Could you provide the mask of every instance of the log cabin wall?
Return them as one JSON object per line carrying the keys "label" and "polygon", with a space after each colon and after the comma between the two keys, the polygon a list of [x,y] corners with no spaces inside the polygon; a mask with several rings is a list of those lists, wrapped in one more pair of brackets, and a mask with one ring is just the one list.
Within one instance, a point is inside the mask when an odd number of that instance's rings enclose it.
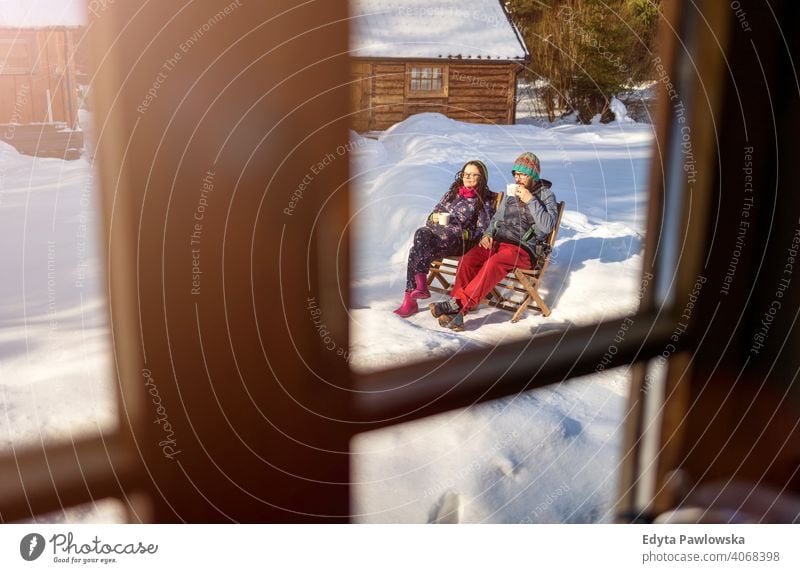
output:
{"label": "log cabin wall", "polygon": [[[414,114],[428,112],[437,112],[457,120],[475,123],[513,124],[515,115],[516,77],[520,65],[512,62],[499,63],[484,63],[476,61],[463,62],[448,60],[423,61],[410,63],[403,60],[361,60],[351,63],[352,82],[353,128],[358,131],[384,130]],[[419,95],[412,93],[409,88],[410,70],[412,66],[428,66],[443,67],[446,80],[440,93]]]}
{"label": "log cabin wall", "polygon": [[[77,98],[75,72],[71,56],[74,52],[72,30],[68,28],[14,29],[0,29],[0,124],[63,123],[72,128],[77,128]],[[48,92],[51,99],[48,111]]]}
{"label": "log cabin wall", "polygon": [[404,103],[405,99],[404,95],[406,76],[406,68],[404,62],[393,62],[384,61],[372,63],[372,91],[367,101],[370,109],[370,130],[383,130],[406,118]]}
{"label": "log cabin wall", "polygon": [[514,124],[515,115],[516,79],[518,65],[512,63],[496,64],[483,64],[476,62],[450,65],[449,81],[448,116],[461,121],[477,123],[504,124]]}

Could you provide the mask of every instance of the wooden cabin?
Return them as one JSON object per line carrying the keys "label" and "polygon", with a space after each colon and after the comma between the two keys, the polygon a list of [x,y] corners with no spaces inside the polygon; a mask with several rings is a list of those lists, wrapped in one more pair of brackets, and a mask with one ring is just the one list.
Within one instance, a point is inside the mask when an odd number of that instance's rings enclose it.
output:
{"label": "wooden cabin", "polygon": [[357,0],[352,3],[351,36],[351,103],[353,111],[353,128],[360,132],[383,130],[417,113],[437,112],[457,120],[478,123],[513,124],[515,119],[517,75],[529,61],[529,53],[519,32],[499,0],[408,0],[400,7],[389,0]]}
{"label": "wooden cabin", "polygon": [[24,154],[50,157],[77,158],[83,145],[83,135],[78,123],[78,93],[73,59],[75,27],[63,26],[19,28],[0,27],[0,138]]}

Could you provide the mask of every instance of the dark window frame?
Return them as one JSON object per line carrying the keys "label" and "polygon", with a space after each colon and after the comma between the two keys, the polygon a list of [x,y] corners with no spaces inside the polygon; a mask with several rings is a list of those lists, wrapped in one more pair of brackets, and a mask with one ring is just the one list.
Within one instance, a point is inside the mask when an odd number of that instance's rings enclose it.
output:
{"label": "dark window frame", "polygon": [[[406,78],[405,89],[406,97],[413,98],[417,97],[421,98],[432,97],[447,97],[449,85],[449,65],[441,63],[419,63],[413,62],[406,64]],[[434,83],[438,83],[438,87],[434,87]],[[429,71],[430,77],[425,73]]]}
{"label": "dark window frame", "polygon": [[[536,352],[525,352],[530,342],[519,342],[463,354],[455,366],[450,362],[447,375],[399,391],[385,392],[443,362],[436,360],[365,376],[353,376],[343,385],[358,390],[355,400],[343,403],[343,411],[352,417],[349,435],[537,388],[592,372],[618,330],[620,319],[615,319],[536,338]],[[128,494],[144,489],[158,508],[171,503],[151,490],[149,458],[142,467],[141,448],[135,428],[146,424],[149,414],[134,402],[145,397],[137,372],[125,374],[135,360],[130,333],[117,332],[117,367],[121,377],[123,427],[117,431],[67,444],[32,447],[0,455],[0,520],[9,521],[106,496],[119,497],[133,507]],[[665,188],[664,175],[671,181],[676,175],[654,160],[650,190],[646,259],[650,259],[658,282],[675,280],[674,292],[687,292],[699,264],[697,257],[676,266],[659,266],[664,241],[677,244],[684,239],[706,241],[705,231],[696,227],[664,227],[664,213],[678,211],[678,223],[688,223],[689,213],[684,202],[685,188]],[[677,311],[683,302],[680,296],[662,305],[655,301],[653,290],[647,289],[631,327],[608,366],[641,365],[660,354],[673,329]],[[620,510],[623,514],[636,506],[637,462],[633,445],[641,436],[642,412],[632,396],[631,422],[626,438],[627,451],[634,452],[625,462]],[[319,253],[317,260],[320,284],[339,288],[339,278],[329,271],[338,252],[337,242],[328,240],[347,227],[347,210],[321,222],[329,234],[318,241]],[[669,123],[667,106],[663,106],[657,146],[668,156],[671,152],[666,143],[678,127]],[[690,334],[675,344],[674,357],[681,357],[696,342]],[[709,131],[713,116],[692,119],[696,129]],[[687,15],[674,9],[668,16],[672,23],[685,22]],[[112,303],[112,309],[136,308],[132,299]],[[347,515],[310,516],[312,520],[347,520]],[[720,27],[730,19],[730,15],[717,11],[715,24]],[[637,366],[632,395],[642,380],[642,369]],[[332,322],[331,329],[346,334],[346,327]],[[309,492],[322,491],[325,484],[308,485]],[[346,15],[346,9],[326,6],[337,15]],[[331,13],[319,14],[320,25],[331,19]],[[342,109],[347,107],[348,92],[341,92]],[[106,176],[104,192],[115,193]],[[298,452],[311,457],[317,455],[300,446]],[[117,155],[115,169],[124,163],[124,155]],[[166,520],[157,507],[154,520]],[[348,496],[349,489],[343,488],[334,495]],[[111,95],[117,85],[102,86]],[[207,520],[219,519],[219,514],[207,513]],[[667,43],[667,49],[675,50],[676,40]],[[677,66],[668,55],[668,70]],[[302,31],[310,24],[306,21],[298,25]],[[293,285],[300,288],[302,280],[295,280]],[[284,492],[284,498],[293,496],[293,492]],[[327,427],[320,421],[321,432]]]}

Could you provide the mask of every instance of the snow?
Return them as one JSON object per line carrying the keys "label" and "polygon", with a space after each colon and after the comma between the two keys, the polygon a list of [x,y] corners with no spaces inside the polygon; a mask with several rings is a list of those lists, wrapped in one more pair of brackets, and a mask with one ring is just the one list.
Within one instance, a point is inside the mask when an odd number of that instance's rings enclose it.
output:
{"label": "snow", "polygon": [[109,332],[104,297],[98,235],[97,198],[90,164],[84,159],[72,161],[24,156],[4,142],[0,142],[0,241],[3,246],[1,258],[4,278],[0,283],[0,450],[20,447],[32,442],[72,439],[112,429],[116,423],[114,387],[111,376]]}
{"label": "snow", "polygon": [[[418,358],[444,355],[463,347],[488,346],[502,341],[524,338],[542,328],[565,328],[570,324],[586,324],[632,312],[636,309],[646,211],[647,176],[653,131],[649,124],[617,123],[590,126],[564,125],[548,129],[528,125],[498,126],[460,123],[438,114],[418,114],[386,131],[377,141],[359,138],[354,143],[355,204],[360,207],[353,217],[353,309],[351,315],[351,365],[362,372],[404,363],[411,356]],[[554,312],[547,318],[528,312],[518,324],[510,326],[508,313],[486,306],[468,318],[466,332],[457,335],[437,327],[429,313],[423,312],[404,320],[391,313],[400,303],[405,285],[405,268],[414,230],[421,225],[465,161],[472,158],[483,159],[489,170],[490,188],[502,191],[512,181],[511,168],[514,159],[524,150],[534,151],[541,160],[543,177],[552,181],[556,198],[567,203],[549,269],[545,275],[541,290]]]}
{"label": "snow", "polygon": [[[527,338],[539,333],[625,316],[637,308],[646,210],[647,177],[654,133],[651,125],[626,122],[592,125],[561,125],[548,129],[527,125],[502,126],[459,123],[438,114],[420,114],[392,127],[375,140],[354,136],[354,215],[351,332],[351,366],[357,371],[374,371],[414,361]],[[360,435],[354,441],[354,519],[364,522],[426,522],[458,520],[464,522],[591,522],[611,520],[628,381],[628,371],[609,371],[460,411]],[[543,177],[552,181],[557,198],[567,203],[551,264],[539,289],[553,309],[550,318],[528,312],[518,324],[510,324],[510,313],[485,306],[468,316],[466,332],[456,334],[441,328],[426,310],[406,320],[393,315],[403,296],[407,255],[413,233],[448,187],[455,173],[472,157],[486,162],[491,189],[502,190],[511,180],[511,165],[518,154],[528,149],[540,156]]]}
{"label": "snow", "polygon": [[630,122],[634,121],[628,116],[628,111],[624,103],[615,97],[612,97],[610,104],[611,110],[615,117],[615,121]]}
{"label": "snow", "polygon": [[0,0],[0,26],[19,27],[76,26],[86,25],[87,16],[86,11],[87,0]]}
{"label": "snow", "polygon": [[407,58],[448,58],[514,60],[524,60],[527,52],[514,25],[509,21],[498,0],[376,0],[354,0],[351,4],[351,57]]}
{"label": "snow", "polygon": [[423,523],[436,521],[443,506],[453,508],[457,497],[460,523],[582,523],[611,521],[622,439],[627,383],[623,372],[608,372],[486,404],[360,435],[351,443],[354,455],[354,521],[366,523]]}
{"label": "snow", "polygon": [[[356,371],[370,371],[425,358],[527,338],[534,334],[631,314],[636,309],[645,217],[647,176],[653,138],[651,125],[623,122],[592,126],[562,125],[548,129],[528,125],[498,126],[459,123],[437,114],[421,114],[400,123],[373,140],[353,134],[353,257],[351,339],[351,364]],[[471,408],[359,435],[352,441],[355,522],[608,522],[617,480],[628,379],[626,370],[610,371]],[[5,278],[0,287],[0,451],[35,442],[68,439],[113,429],[116,417],[102,262],[98,246],[99,216],[92,166],[87,156],[76,161],[30,158],[0,141],[0,235],[4,248],[0,258]],[[488,165],[491,188],[501,190],[511,181],[510,167],[515,157],[524,150],[534,151],[541,158],[543,175],[567,206],[552,263],[541,290],[554,311],[548,319],[529,312],[518,324],[510,324],[508,312],[482,307],[468,319],[465,333],[442,330],[425,311],[404,321],[392,313],[404,289],[405,263],[411,237],[466,160],[479,157]],[[100,505],[77,508],[64,518],[69,521],[107,522],[118,510]],[[81,111],[81,124],[90,128],[91,114]]]}

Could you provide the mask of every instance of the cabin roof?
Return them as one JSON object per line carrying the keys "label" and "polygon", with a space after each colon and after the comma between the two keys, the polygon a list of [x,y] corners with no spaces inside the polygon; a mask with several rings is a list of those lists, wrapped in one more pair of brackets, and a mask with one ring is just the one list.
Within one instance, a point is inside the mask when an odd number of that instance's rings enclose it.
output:
{"label": "cabin roof", "polygon": [[366,58],[445,59],[525,61],[528,57],[528,52],[519,32],[507,16],[506,11],[498,0],[351,0],[351,56]]}
{"label": "cabin roof", "polygon": [[0,0],[0,27],[11,28],[33,28],[72,27],[85,25],[87,21],[86,8],[86,0]]}

